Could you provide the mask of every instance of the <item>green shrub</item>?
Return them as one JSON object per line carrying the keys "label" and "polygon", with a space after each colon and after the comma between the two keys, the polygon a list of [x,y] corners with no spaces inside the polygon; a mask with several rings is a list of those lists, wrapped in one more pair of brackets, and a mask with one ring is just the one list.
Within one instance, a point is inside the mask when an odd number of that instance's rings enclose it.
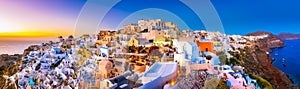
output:
{"label": "green shrub", "polygon": [[230,89],[227,85],[225,81],[221,80],[216,77],[215,77],[213,78],[212,78],[208,80],[206,80],[204,85],[203,89]]}
{"label": "green shrub", "polygon": [[235,57],[231,58],[230,57],[230,62],[229,60],[230,64],[243,66],[243,65],[242,61],[239,60]]}
{"label": "green shrub", "polygon": [[227,85],[225,81],[221,80],[220,80],[218,85],[216,89],[230,89]]}
{"label": "green shrub", "polygon": [[220,80],[221,79],[219,79],[216,77],[213,78],[205,81],[205,83],[203,89],[216,89]]}
{"label": "green shrub", "polygon": [[266,80],[261,77],[254,74],[250,74],[250,77],[257,80],[258,86],[262,88],[269,89],[273,89],[272,85]]}
{"label": "green shrub", "polygon": [[222,65],[226,64],[227,62],[227,56],[223,53],[225,52],[220,52],[219,54],[218,52],[219,59]]}

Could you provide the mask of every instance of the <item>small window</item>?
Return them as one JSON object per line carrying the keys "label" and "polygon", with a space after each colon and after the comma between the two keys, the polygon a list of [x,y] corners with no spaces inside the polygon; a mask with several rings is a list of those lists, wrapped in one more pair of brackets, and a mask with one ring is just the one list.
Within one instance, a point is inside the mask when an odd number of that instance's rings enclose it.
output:
{"label": "small window", "polygon": [[218,68],[216,67],[214,67],[214,70],[218,70]]}
{"label": "small window", "polygon": [[121,62],[116,61],[116,66],[122,66],[124,64]]}

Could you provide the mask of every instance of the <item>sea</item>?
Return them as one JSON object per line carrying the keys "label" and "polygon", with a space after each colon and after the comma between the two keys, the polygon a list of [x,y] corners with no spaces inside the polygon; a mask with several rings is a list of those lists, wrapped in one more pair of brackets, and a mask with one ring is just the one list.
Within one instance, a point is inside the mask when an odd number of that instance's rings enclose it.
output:
{"label": "sea", "polygon": [[274,51],[271,54],[271,56],[275,59],[273,63],[272,64],[281,70],[286,73],[296,86],[300,86],[300,40],[285,40],[284,43],[285,43],[285,47],[281,48],[277,48],[271,49]]}
{"label": "sea", "polygon": [[24,50],[28,48],[31,45],[42,45],[40,44],[45,43],[51,41],[57,41],[53,38],[49,38],[45,39],[0,39],[0,54],[11,54],[9,55],[16,54],[22,54]]}

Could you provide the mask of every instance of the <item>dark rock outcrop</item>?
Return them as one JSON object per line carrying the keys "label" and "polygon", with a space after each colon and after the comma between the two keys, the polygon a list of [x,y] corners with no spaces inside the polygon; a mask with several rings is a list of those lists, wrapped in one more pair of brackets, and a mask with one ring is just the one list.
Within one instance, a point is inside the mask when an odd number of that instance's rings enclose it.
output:
{"label": "dark rock outcrop", "polygon": [[22,63],[22,59],[21,61],[22,55],[20,54],[9,55],[7,54],[4,54],[0,55],[0,89],[13,89],[15,88],[14,85],[15,84],[9,85],[5,83],[6,79],[5,80],[4,75],[9,76],[11,76],[19,71],[18,65],[19,67]]}
{"label": "dark rock outcrop", "polygon": [[29,54],[31,52],[29,51],[34,51],[39,49],[39,46],[37,45],[32,45],[30,46],[26,49],[23,51],[23,56],[25,56]]}

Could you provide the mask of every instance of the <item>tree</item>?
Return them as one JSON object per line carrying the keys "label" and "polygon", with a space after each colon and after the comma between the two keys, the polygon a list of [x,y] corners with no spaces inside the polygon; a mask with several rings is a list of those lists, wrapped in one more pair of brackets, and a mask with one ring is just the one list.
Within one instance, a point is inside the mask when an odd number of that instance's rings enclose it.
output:
{"label": "tree", "polygon": [[216,89],[230,89],[227,85],[225,81],[221,80],[220,80],[218,85]]}
{"label": "tree", "polygon": [[152,57],[157,58],[155,57],[161,58],[163,55],[164,54],[160,52],[159,49],[153,49],[155,50],[151,50],[150,55]]}
{"label": "tree", "polygon": [[58,38],[64,38],[62,36],[58,36]]}
{"label": "tree", "polygon": [[61,59],[54,64],[51,65],[50,68],[53,69],[58,66],[59,66],[59,64],[66,58],[63,58]]}
{"label": "tree", "polygon": [[[204,85],[203,89],[217,89],[215,88],[221,89],[217,87],[221,87],[219,86],[219,82],[222,81],[216,77],[213,77],[213,78],[206,80]],[[227,89],[229,88],[225,88],[223,89]]]}
{"label": "tree", "polygon": [[226,65],[227,57],[224,52],[222,52],[218,53],[218,54],[220,62],[223,66],[225,63]]}
{"label": "tree", "polygon": [[72,39],[74,38],[73,35],[71,35],[67,38]]}
{"label": "tree", "polygon": [[213,58],[211,57],[213,56],[210,55],[206,56],[207,61],[208,60],[211,60]]}

